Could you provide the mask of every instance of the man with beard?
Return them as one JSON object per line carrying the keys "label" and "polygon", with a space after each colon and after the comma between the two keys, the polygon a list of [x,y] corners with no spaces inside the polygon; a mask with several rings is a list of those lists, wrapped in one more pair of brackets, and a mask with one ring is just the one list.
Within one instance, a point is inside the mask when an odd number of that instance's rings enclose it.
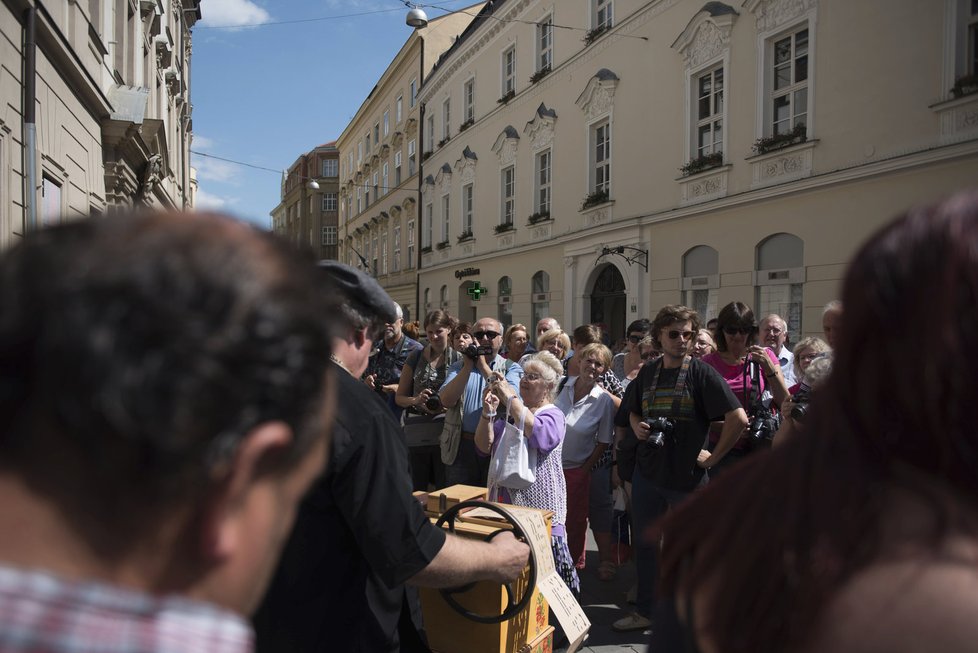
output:
{"label": "man with beard", "polygon": [[396,418],[399,419],[403,409],[396,405],[395,397],[402,369],[407,359],[413,352],[423,349],[422,345],[403,332],[403,315],[401,307],[393,301],[396,316],[393,322],[386,322],[382,338],[377,340],[371,353],[364,380],[368,385],[382,395]]}

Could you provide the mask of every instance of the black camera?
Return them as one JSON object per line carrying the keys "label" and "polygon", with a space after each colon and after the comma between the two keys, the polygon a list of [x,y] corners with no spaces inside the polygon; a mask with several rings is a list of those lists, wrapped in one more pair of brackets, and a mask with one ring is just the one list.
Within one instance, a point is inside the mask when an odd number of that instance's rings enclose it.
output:
{"label": "black camera", "polygon": [[748,427],[749,437],[754,444],[759,444],[771,441],[779,427],[779,421],[777,417],[770,409],[763,407],[757,407],[752,413],[751,420]]}
{"label": "black camera", "polygon": [[424,406],[428,411],[433,412],[439,412],[442,408],[442,404],[439,396],[436,392],[427,398],[424,404]]}
{"label": "black camera", "polygon": [[650,434],[647,442],[651,445],[657,448],[661,448],[664,444],[665,439],[665,435],[672,433],[675,425],[673,420],[667,417],[660,416],[658,417],[646,419],[645,424],[650,428]]}
{"label": "black camera", "polygon": [[374,382],[374,391],[382,396],[385,395],[384,384],[380,379],[375,377]]}
{"label": "black camera", "polygon": [[790,414],[791,418],[799,422],[804,422],[810,407],[811,395],[811,390],[801,389],[792,398],[793,405]]}
{"label": "black camera", "polygon": [[471,344],[461,351],[463,354],[470,359],[475,360],[480,356],[492,354],[492,347],[489,345],[480,346],[475,344]]}

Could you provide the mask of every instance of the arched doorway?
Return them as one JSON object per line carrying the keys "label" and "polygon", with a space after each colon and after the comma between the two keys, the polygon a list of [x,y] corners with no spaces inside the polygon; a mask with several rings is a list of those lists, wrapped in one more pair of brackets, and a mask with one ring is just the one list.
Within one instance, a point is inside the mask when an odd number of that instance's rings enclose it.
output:
{"label": "arched doorway", "polygon": [[615,265],[606,263],[598,272],[594,282],[590,297],[590,323],[604,325],[610,342],[613,343],[623,335],[626,327],[626,296],[624,279]]}

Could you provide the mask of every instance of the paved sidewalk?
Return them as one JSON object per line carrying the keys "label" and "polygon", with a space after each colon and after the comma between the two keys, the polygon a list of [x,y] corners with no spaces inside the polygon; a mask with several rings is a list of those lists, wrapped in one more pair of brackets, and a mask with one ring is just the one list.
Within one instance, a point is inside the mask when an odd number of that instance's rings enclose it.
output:
{"label": "paved sidewalk", "polygon": [[[581,599],[584,610],[592,624],[589,636],[580,650],[589,653],[633,652],[638,653],[646,653],[648,645],[649,631],[636,631],[625,633],[617,633],[610,628],[612,623],[635,608],[626,602],[626,594],[635,584],[635,570],[634,563],[630,561],[619,568],[616,578],[611,581],[602,581],[597,578],[598,558],[596,546],[588,530],[587,559],[587,566],[581,573],[582,595]],[[565,651],[567,648],[557,648],[555,653]]]}

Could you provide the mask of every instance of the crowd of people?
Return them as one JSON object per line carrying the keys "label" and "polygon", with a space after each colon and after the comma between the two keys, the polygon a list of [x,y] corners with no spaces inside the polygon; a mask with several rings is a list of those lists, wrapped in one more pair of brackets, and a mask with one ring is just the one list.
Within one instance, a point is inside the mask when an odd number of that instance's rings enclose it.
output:
{"label": "crowd of people", "polygon": [[[968,651],[976,637],[973,604],[978,595],[978,447],[972,434],[971,395],[978,372],[964,354],[978,346],[972,318],[978,303],[978,193],[964,193],[905,214],[863,244],[847,273],[841,298],[822,311],[822,334],[790,342],[786,319],[731,301],[710,321],[684,305],[668,305],[614,335],[586,323],[566,332],[554,318],[505,327],[492,317],[462,324],[445,311],[432,311],[410,335],[401,311],[373,278],[338,262],[316,263],[273,237],[216,214],[139,214],[112,216],[42,229],[0,256],[0,556],[0,651],[312,651],[317,650],[426,651],[425,630],[415,591],[417,587],[453,588],[478,580],[510,582],[524,569],[530,548],[508,533],[481,542],[436,529],[412,493],[461,483],[486,487],[491,500],[549,510],[554,567],[573,593],[584,573],[609,581],[619,573],[611,530],[613,490],[628,496],[635,547],[635,609],[614,622],[615,630],[652,630],[651,651]],[[598,546],[598,567],[586,570],[584,544],[589,527]],[[912,368],[905,355],[925,332],[930,345]],[[620,336],[621,352],[606,346]]]}

